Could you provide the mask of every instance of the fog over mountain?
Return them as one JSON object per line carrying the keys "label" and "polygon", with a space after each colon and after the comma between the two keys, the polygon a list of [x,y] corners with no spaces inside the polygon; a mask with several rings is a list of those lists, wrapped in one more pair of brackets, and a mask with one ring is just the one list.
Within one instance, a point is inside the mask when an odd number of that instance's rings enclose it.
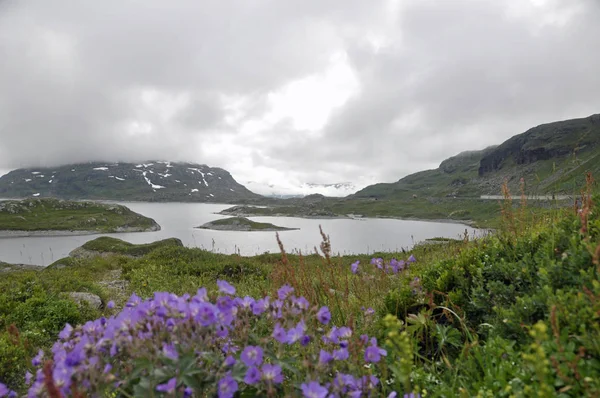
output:
{"label": "fog over mountain", "polygon": [[197,162],[229,170],[237,181],[286,187],[310,183],[327,184],[348,180],[359,188],[375,181],[395,181],[409,173],[438,166],[442,160],[466,149],[485,148],[543,122],[587,116],[600,111],[600,21],[600,3],[596,0],[372,0],[259,0],[101,1],[34,1],[2,0],[0,4],[0,170],[95,161],[140,161],[151,159]]}

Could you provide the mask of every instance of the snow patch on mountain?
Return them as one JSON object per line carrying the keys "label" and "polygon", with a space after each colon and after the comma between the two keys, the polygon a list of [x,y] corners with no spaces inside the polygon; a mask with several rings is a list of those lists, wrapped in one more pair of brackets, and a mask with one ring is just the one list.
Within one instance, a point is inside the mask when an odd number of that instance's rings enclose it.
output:
{"label": "snow patch on mountain", "polygon": [[369,182],[359,183],[361,184],[348,182],[328,184],[307,183],[287,181],[278,181],[275,183],[265,183],[249,181],[244,184],[251,191],[265,196],[276,197],[301,197],[314,194],[319,194],[331,197],[344,197],[353,194],[368,185]]}

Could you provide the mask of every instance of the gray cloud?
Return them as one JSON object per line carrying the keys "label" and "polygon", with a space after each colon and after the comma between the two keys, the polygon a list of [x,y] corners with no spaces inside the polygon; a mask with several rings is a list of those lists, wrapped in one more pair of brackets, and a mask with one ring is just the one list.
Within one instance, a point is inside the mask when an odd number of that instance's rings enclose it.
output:
{"label": "gray cloud", "polygon": [[[159,0],[22,2],[7,0],[0,2],[0,104],[0,169],[5,168],[96,160],[137,160],[155,158],[198,161],[226,168],[242,181],[287,177],[309,182],[359,181],[367,179],[393,181],[410,172],[437,166],[442,159],[461,151],[495,144],[536,124],[600,112],[600,52],[600,6],[596,0],[508,0],[504,2],[489,0],[389,0],[257,1],[221,0],[164,2]],[[333,108],[325,125],[315,130],[298,125],[291,115],[272,116],[274,93],[280,93],[294,81],[327,74],[334,54],[343,54],[358,86],[343,105]],[[306,95],[320,99],[319,82]]]}

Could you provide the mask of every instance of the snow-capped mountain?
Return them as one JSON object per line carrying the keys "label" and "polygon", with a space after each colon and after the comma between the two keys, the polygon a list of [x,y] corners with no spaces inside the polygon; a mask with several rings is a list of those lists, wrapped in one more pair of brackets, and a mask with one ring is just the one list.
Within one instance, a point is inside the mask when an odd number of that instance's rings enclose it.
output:
{"label": "snow-capped mountain", "polygon": [[226,170],[201,164],[160,161],[148,161],[143,163],[103,163],[97,162],[67,165],[58,167],[21,169],[12,171],[0,178],[0,197],[55,197],[69,199],[98,199],[121,200],[161,201],[212,202],[226,203],[259,198],[259,196],[253,193],[237,182]]}
{"label": "snow-capped mountain", "polygon": [[358,186],[349,182],[330,184],[302,183],[295,183],[288,181],[278,182],[277,184],[271,183],[262,183],[253,181],[249,181],[244,184],[250,191],[266,196],[271,197],[284,198],[301,197],[313,194],[319,194],[331,197],[343,197],[354,193],[363,187],[363,185]]}

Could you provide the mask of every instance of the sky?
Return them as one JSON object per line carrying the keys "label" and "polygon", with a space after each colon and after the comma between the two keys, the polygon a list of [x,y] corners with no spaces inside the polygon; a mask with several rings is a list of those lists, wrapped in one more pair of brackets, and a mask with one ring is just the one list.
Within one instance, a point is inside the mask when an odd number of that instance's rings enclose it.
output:
{"label": "sky", "polygon": [[600,113],[600,0],[188,0],[168,1],[160,0],[0,0],[0,172],[21,167],[33,167],[92,161],[138,161],[154,159],[193,161],[227,169],[241,183],[252,181],[255,186],[287,186],[308,183],[352,182],[357,188],[373,182],[393,182],[410,173],[437,167],[441,161],[464,150],[482,149],[543,123]]}

